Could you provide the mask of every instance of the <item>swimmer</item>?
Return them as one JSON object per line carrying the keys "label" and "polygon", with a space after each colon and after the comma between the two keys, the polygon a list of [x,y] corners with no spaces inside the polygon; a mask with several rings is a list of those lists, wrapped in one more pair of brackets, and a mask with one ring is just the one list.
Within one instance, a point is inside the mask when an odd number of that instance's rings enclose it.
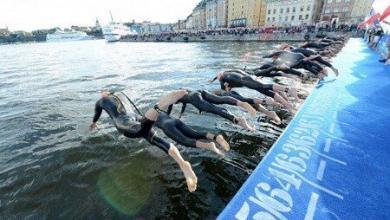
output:
{"label": "swimmer", "polygon": [[264,114],[268,117],[272,119],[274,123],[279,125],[281,123],[281,119],[279,117],[276,113],[276,112],[266,109],[263,105],[267,104],[279,106],[280,104],[276,102],[272,98],[266,97],[264,99],[254,98],[248,98],[241,95],[237,92],[232,90],[227,92],[228,91],[222,90],[216,90],[212,92],[219,96],[227,96],[232,97],[243,102],[245,102],[251,104],[256,109]]}
{"label": "swimmer", "polygon": [[304,55],[306,57],[308,57],[315,61],[319,62],[319,63],[324,65],[332,69],[332,70],[335,74],[337,76],[339,75],[339,71],[331,64],[327,61],[324,60],[319,53],[311,49],[305,48],[295,48],[288,44],[282,44],[281,46],[280,44],[280,49],[287,51],[289,51],[295,53],[300,53]]}
{"label": "swimmer", "polygon": [[327,73],[326,69],[322,67],[318,64],[310,60],[315,59],[315,57],[305,57],[303,54],[299,53],[295,53],[287,51],[279,51],[262,57],[265,58],[272,58],[274,64],[277,65],[285,64],[291,68],[298,69],[302,68],[312,73],[317,76],[321,79],[325,76],[327,75]]}
{"label": "swimmer", "polygon": [[299,100],[296,89],[283,86],[276,84],[265,84],[258,81],[254,79],[248,74],[241,70],[229,70],[222,72],[218,73],[216,77],[209,82],[212,82],[218,79],[220,83],[222,89],[228,92],[233,88],[242,87],[246,87],[257,91],[273,99],[277,102],[281,104],[288,109],[290,113],[295,113],[295,109],[291,103],[278,94],[280,92],[286,92],[297,100]]}
{"label": "swimmer", "polygon": [[[226,109],[215,105],[226,104],[235,106],[239,106],[243,108],[247,111],[255,118],[256,111],[249,103],[243,102],[231,97],[223,97],[217,96],[206,91],[199,90],[197,91],[193,91],[187,90],[188,94],[179,99],[177,103],[182,103],[182,107],[179,119],[184,112],[186,108],[187,104],[191,104],[195,107],[201,112],[207,112],[218,115],[250,131],[255,130],[247,122],[244,117],[236,117]],[[170,114],[172,109],[172,104],[167,111],[168,115]]]}
{"label": "swimmer", "polygon": [[[160,116],[159,112],[155,109],[151,109],[146,112],[145,116],[140,115],[126,111],[123,104],[118,96],[115,95],[104,89],[101,93],[101,99],[98,100],[95,105],[95,112],[90,129],[91,131],[97,128],[97,123],[104,109],[106,111],[113,121],[115,126],[120,133],[129,138],[143,138],[153,145],[158,147],[172,157],[180,167],[185,177],[188,189],[190,192],[194,192],[197,187],[197,178],[189,162],[184,160],[175,145],[166,141],[157,135],[155,131],[152,129],[156,122],[156,121],[160,119],[159,123],[163,123],[166,118]],[[186,91],[178,91],[170,96],[169,98],[161,99],[157,107],[167,107],[171,104],[174,103],[179,99],[186,94]],[[206,143],[196,141],[196,143],[190,145],[213,150],[218,153],[219,149],[215,149],[215,143]],[[216,140],[221,146],[225,145],[224,148],[227,149],[228,145],[221,135],[217,136],[208,133],[204,135],[211,139]]]}

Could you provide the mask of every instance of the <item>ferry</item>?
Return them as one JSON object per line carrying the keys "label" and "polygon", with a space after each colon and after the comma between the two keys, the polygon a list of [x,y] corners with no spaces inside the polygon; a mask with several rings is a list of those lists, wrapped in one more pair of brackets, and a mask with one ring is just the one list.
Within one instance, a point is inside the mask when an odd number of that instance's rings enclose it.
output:
{"label": "ferry", "polygon": [[56,30],[55,32],[46,36],[46,41],[49,42],[68,41],[74,41],[87,40],[92,38],[85,33],[86,32],[78,31],[66,31]]}
{"label": "ferry", "polygon": [[116,42],[120,40],[122,36],[135,35],[137,35],[137,33],[126,26],[120,23],[116,22],[115,23],[111,13],[110,11],[111,21],[107,26],[103,27],[102,32],[103,30],[103,35],[107,42]]}

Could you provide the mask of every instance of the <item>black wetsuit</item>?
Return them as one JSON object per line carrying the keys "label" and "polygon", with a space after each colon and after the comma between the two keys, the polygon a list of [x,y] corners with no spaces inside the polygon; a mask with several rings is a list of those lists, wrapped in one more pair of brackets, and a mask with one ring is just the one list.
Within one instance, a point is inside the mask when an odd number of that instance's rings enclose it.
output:
{"label": "black wetsuit", "polygon": [[103,110],[105,110],[112,119],[117,130],[125,136],[129,138],[144,138],[150,143],[158,147],[164,151],[168,153],[169,147],[170,149],[170,144],[161,138],[157,136],[155,132],[152,128],[154,124],[154,122],[134,113],[127,113],[120,100],[120,99],[113,95],[97,100],[95,107],[95,114],[93,118],[93,122],[96,123],[99,119]]}
{"label": "black wetsuit", "polygon": [[[307,57],[320,55],[319,54],[319,53],[313,50],[306,48],[296,48],[290,47],[291,50],[289,51],[296,53],[302,53],[302,54]],[[328,67],[333,67],[332,64],[331,64],[325,60],[320,56],[316,57],[318,58],[312,59]]]}
{"label": "black wetsuit", "polygon": [[248,98],[241,95],[238,92],[234,91],[227,91],[223,90],[222,92],[218,92],[219,97],[220,96],[224,96],[223,97],[225,96],[232,97],[243,102],[245,102],[255,107],[257,106],[255,106],[256,104],[255,99],[251,98]]}
{"label": "black wetsuit", "polygon": [[220,80],[221,89],[225,90],[225,83],[227,83],[231,88],[240,87],[246,87],[257,91],[267,96],[274,98],[275,94],[273,90],[273,84],[264,84],[254,79],[249,75],[240,73],[236,71],[228,71],[224,72],[223,76]]}
{"label": "black wetsuit", "polygon": [[196,148],[196,142],[201,139],[207,139],[207,132],[202,132],[196,131],[186,125],[181,121],[177,119],[170,117],[166,112],[159,110],[156,106],[155,109],[160,113],[156,122],[156,126],[163,130],[166,135],[178,143],[185,146]]}
{"label": "black wetsuit", "polygon": [[315,42],[309,42],[301,46],[301,48],[314,48],[319,50],[323,50],[327,48],[327,47],[331,45],[332,44],[327,43]]}
{"label": "black wetsuit", "polygon": [[277,68],[277,64],[269,63],[265,64],[264,64],[258,68],[252,70],[253,74],[257,76],[271,77],[280,76],[284,76],[279,72],[282,72],[286,74],[289,74],[299,76],[301,77],[303,75],[302,72],[295,70],[289,67],[281,69]]}
{"label": "black wetsuit", "polygon": [[[215,114],[220,116],[235,123],[235,116],[226,109],[213,104],[219,104],[217,105],[224,104],[233,105],[237,105],[238,100],[230,97],[220,97],[205,91],[197,90],[199,91],[188,91],[188,94],[182,97],[178,102],[183,104],[181,114],[183,114],[186,108],[186,104],[191,104],[195,107],[201,112],[207,112]],[[172,104],[168,110],[168,114],[170,114],[172,109]]]}
{"label": "black wetsuit", "polygon": [[309,60],[305,60],[305,55],[301,53],[297,53],[286,51],[279,51],[269,55],[263,57],[266,58],[277,56],[279,59],[275,61],[274,62],[275,65],[285,64],[292,68],[297,69],[303,68],[303,69],[307,70],[316,75],[318,75],[323,69],[320,65],[314,62]]}

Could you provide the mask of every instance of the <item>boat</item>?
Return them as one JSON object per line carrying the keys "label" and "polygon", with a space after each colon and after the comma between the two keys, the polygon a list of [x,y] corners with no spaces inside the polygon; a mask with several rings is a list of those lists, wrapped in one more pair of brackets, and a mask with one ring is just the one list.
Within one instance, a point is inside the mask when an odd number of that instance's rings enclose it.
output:
{"label": "boat", "polygon": [[55,32],[46,36],[46,41],[49,42],[69,41],[74,41],[87,40],[92,38],[85,33],[86,32],[78,31],[66,31],[56,30]]}
{"label": "boat", "polygon": [[111,21],[107,26],[103,27],[102,32],[103,30],[103,35],[107,42],[116,42],[120,40],[122,36],[126,36],[137,35],[137,33],[126,26],[120,23],[116,22],[115,23],[111,13],[110,11]]}

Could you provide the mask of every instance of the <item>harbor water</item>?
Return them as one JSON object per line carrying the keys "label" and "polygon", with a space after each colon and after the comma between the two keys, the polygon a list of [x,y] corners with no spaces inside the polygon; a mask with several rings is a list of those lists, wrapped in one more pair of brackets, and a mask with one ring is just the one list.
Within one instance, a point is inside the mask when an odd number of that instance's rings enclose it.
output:
{"label": "harbor water", "polygon": [[[258,131],[251,133],[246,132],[216,116],[209,114],[200,114],[193,107],[189,107],[182,120],[194,128],[224,134],[228,139],[232,149],[222,158],[208,151],[178,146],[184,158],[190,161],[198,178],[198,191],[189,194],[181,170],[170,157],[157,148],[140,139],[127,139],[117,133],[107,114],[103,114],[98,131],[90,133],[88,129],[92,119],[95,103],[99,98],[99,92],[103,87],[116,91],[122,91],[132,98],[143,111],[153,106],[161,94],[181,88],[214,90],[218,88],[218,83],[211,84],[207,82],[219,71],[230,68],[254,67],[259,64],[262,55],[273,49],[274,43],[258,42],[164,43],[117,43],[109,44],[100,40],[78,42],[0,45],[0,218],[67,219],[214,219],[231,199],[282,131],[291,117],[283,110],[278,110],[285,123],[278,128],[259,114],[260,120],[250,119]],[[236,108],[229,108],[234,114],[250,118],[246,113]],[[245,90],[239,90],[245,94],[258,96],[258,94]],[[180,107],[176,106],[173,116],[177,117]]]}

